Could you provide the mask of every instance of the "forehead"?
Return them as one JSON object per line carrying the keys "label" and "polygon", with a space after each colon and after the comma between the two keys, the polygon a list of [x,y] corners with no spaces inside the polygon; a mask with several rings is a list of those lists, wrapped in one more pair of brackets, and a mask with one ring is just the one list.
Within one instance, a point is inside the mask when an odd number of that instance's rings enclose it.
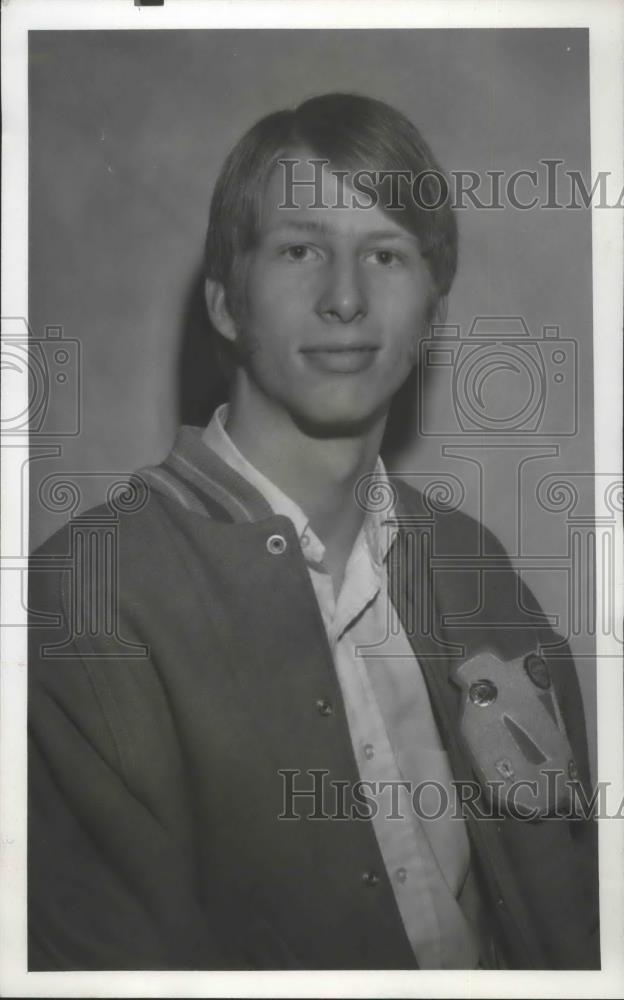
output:
{"label": "forehead", "polygon": [[[362,189],[358,191],[353,185],[358,183],[357,169],[347,171],[330,163],[323,166],[319,161],[323,158],[306,149],[296,149],[283,155],[270,173],[262,198],[260,220],[261,235],[284,230],[312,233],[365,236],[370,233],[390,238],[417,239],[403,226],[404,212],[383,211],[378,205],[370,206],[371,199]],[[366,188],[371,189],[371,177],[360,178]]]}

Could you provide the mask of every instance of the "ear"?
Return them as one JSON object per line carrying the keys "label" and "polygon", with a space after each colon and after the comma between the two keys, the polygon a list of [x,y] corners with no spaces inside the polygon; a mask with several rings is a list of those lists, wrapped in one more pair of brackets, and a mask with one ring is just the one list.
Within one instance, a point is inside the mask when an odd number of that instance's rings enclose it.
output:
{"label": "ear", "polygon": [[208,278],[205,283],[205,297],[208,314],[213,325],[218,332],[231,343],[237,339],[237,329],[233,319],[227,307],[224,287],[221,283]]}

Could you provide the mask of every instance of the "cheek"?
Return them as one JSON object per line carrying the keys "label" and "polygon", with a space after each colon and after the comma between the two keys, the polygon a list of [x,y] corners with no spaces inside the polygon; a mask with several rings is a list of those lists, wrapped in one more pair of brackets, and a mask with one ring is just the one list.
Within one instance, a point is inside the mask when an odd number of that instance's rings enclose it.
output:
{"label": "cheek", "polygon": [[259,270],[251,277],[247,289],[247,326],[266,334],[270,340],[275,341],[297,331],[300,317],[304,308],[305,292],[292,277],[282,275],[277,276],[270,271]]}
{"label": "cheek", "polygon": [[408,352],[411,356],[417,352],[419,342],[425,334],[430,310],[427,302],[421,297],[401,300],[397,297],[388,303],[385,313],[385,323],[387,332],[392,343],[396,345],[397,351],[401,353]]}
{"label": "cheek", "polygon": [[297,325],[279,297],[261,294],[247,297],[246,318],[239,328],[238,338],[239,354],[243,362],[247,362],[250,368],[266,379],[287,365],[290,357],[293,340],[293,331]]}
{"label": "cheek", "polygon": [[429,310],[429,305],[434,293],[431,279],[424,268],[412,267],[396,270],[372,270],[368,272],[367,290],[369,297],[369,305],[379,311],[379,315],[385,316],[388,323],[394,328],[420,329]]}

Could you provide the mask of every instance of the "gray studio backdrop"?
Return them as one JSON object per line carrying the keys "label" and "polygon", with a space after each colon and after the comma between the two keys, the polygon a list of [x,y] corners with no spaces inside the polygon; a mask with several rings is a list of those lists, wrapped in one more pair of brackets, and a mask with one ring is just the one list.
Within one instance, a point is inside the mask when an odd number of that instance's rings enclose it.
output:
{"label": "gray studio backdrop", "polygon": [[[420,127],[446,171],[537,171],[542,203],[546,194],[542,159],[557,159],[590,179],[588,35],[584,30],[388,31],[100,31],[30,32],[30,323],[48,379],[31,439],[31,545],[36,546],[74,513],[101,501],[112,479],[165,456],[180,421],[204,423],[215,395],[216,377],[199,296],[198,273],[211,189],[225,153],[247,127],[269,111],[333,89],[383,98],[406,113]],[[387,444],[388,465],[421,487],[430,481],[498,533],[548,614],[570,639],[578,661],[592,737],[595,731],[592,599],[588,568],[593,458],[591,219],[585,209],[477,210],[467,202],[460,214],[460,266],[449,301],[443,351],[423,351],[423,366],[434,368],[422,413],[417,384],[397,423],[400,433]],[[525,203],[537,192],[527,177],[516,188]],[[75,484],[69,500],[58,484],[69,479]],[[490,202],[487,186],[478,192],[482,201]],[[565,183],[558,201],[570,201]]]}

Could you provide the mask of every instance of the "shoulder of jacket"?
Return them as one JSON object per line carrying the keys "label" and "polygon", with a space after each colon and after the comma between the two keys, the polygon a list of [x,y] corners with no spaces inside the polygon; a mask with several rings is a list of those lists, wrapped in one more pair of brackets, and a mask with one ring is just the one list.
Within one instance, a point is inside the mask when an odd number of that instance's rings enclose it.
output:
{"label": "shoulder of jacket", "polygon": [[403,513],[412,518],[417,517],[423,525],[429,525],[434,533],[437,545],[452,554],[463,555],[468,548],[476,554],[485,552],[503,562],[501,568],[513,568],[511,560],[504,546],[496,534],[481,521],[457,506],[445,502],[445,496],[439,497],[433,494],[427,496],[399,477],[393,477],[392,482],[397,494],[397,512],[399,516]]}

